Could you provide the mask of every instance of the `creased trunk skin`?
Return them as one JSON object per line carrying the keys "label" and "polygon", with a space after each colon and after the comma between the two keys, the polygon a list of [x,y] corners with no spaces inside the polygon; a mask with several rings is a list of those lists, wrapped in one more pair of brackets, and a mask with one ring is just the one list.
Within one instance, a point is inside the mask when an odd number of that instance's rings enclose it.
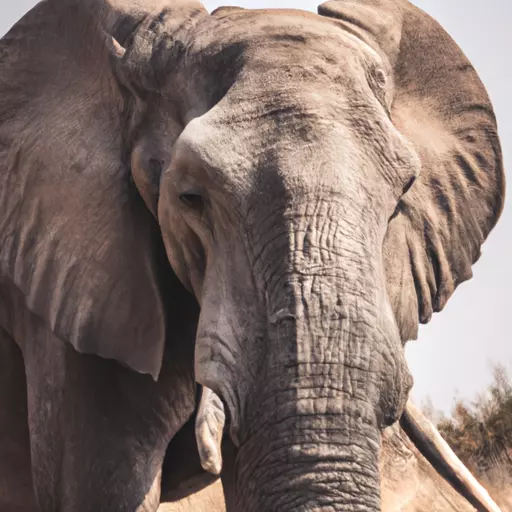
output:
{"label": "creased trunk skin", "polygon": [[262,384],[251,401],[256,406],[249,409],[251,435],[239,450],[236,468],[239,509],[249,512],[311,510],[380,511],[379,453],[380,433],[376,411],[383,386],[377,340],[379,333],[373,306],[362,297],[344,293],[341,279],[330,276],[300,274],[287,276],[285,289],[291,302],[281,302],[275,314],[270,316],[269,347]]}
{"label": "creased trunk skin", "polygon": [[[369,412],[367,404],[354,404],[353,410],[342,413],[334,411],[323,411],[322,399],[303,399],[295,402],[298,409],[303,409],[303,413],[288,414],[283,406],[276,411],[274,424],[260,431],[240,448],[236,464],[238,499],[237,509],[249,512],[277,510],[281,511],[342,510],[347,512],[358,511],[380,511],[380,485],[378,463],[379,440],[377,428],[364,415]],[[288,401],[286,392],[275,397],[276,401]]]}
{"label": "creased trunk skin", "polygon": [[262,243],[252,264],[256,280],[260,282],[267,308],[267,337],[261,344],[257,385],[246,398],[241,441],[234,466],[237,501],[236,509],[246,512],[297,511],[380,511],[380,488],[379,457],[381,428],[397,419],[410,387],[397,331],[385,291],[380,251],[383,233],[343,204],[305,201],[284,211],[280,221],[267,215],[265,224],[277,226],[281,233],[274,228],[261,230],[270,242]]}

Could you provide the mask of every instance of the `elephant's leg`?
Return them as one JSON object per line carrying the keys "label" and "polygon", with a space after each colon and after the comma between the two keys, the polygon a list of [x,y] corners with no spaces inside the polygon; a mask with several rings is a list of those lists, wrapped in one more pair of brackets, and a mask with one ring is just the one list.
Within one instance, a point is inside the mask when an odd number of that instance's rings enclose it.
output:
{"label": "elephant's leg", "polygon": [[20,349],[8,334],[0,326],[0,510],[12,512],[34,512],[38,510],[33,492],[30,457],[30,447],[27,416],[26,381],[22,355]]}
{"label": "elephant's leg", "polygon": [[98,357],[80,354],[67,344],[59,341],[36,317],[32,316],[24,324],[25,335],[23,348],[28,390],[28,407],[34,481],[39,504],[43,512],[99,512],[155,512],[158,506],[160,494],[160,472],[166,449],[171,438],[194,411],[194,381],[186,359],[179,360],[178,355],[165,353],[163,369],[157,383],[150,376],[138,374],[115,363]]}

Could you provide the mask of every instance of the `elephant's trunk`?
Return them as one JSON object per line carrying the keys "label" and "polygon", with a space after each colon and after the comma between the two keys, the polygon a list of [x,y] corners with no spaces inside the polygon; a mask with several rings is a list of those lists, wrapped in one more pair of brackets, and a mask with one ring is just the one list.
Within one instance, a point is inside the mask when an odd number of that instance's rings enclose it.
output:
{"label": "elephant's trunk", "polygon": [[[358,222],[353,199],[342,206],[319,202],[314,209],[306,202],[286,212],[282,222],[267,216],[269,226],[262,238],[271,240],[256,254],[260,257],[253,261],[254,275],[263,285],[266,307],[267,335],[259,362],[257,384],[245,399],[245,408],[235,472],[239,509],[249,512],[312,510],[380,511],[379,449],[381,426],[397,419],[405,402],[410,384],[397,331],[385,291],[379,248],[382,242],[378,228],[369,222]],[[274,226],[285,227],[283,237],[277,236]]]}
{"label": "elephant's trunk", "polygon": [[[356,290],[356,283],[349,278],[342,279],[336,269],[323,269],[319,272],[296,272],[285,277],[282,288],[287,291],[284,297],[275,291],[269,296],[281,297],[275,308],[270,301],[268,349],[259,386],[254,395],[250,397],[247,414],[250,433],[240,448],[237,460],[237,488],[240,510],[250,511],[341,510],[380,511],[379,453],[382,394],[389,393],[400,400],[402,390],[389,388],[388,382],[402,383],[401,379],[388,373],[397,373],[394,358],[386,357],[387,332],[380,321],[374,291]],[[392,415],[390,406],[385,412]]]}
{"label": "elephant's trunk", "polygon": [[[327,388],[323,392],[328,398],[306,398],[309,394],[318,393],[306,387],[302,387],[276,394],[266,402],[267,411],[272,411],[272,422],[253,435],[239,450],[235,467],[237,495],[237,510],[267,512],[277,510],[285,512],[313,510],[380,511],[380,483],[378,458],[379,448],[379,434],[372,417],[371,409],[366,402],[353,402],[342,407],[338,392]],[[297,395],[305,396],[298,400]]]}
{"label": "elephant's trunk", "polygon": [[[379,454],[381,427],[397,420],[406,401],[411,382],[406,367],[401,343],[385,290],[380,250],[385,230],[375,223],[360,220],[361,215],[373,215],[372,211],[357,211],[354,198],[342,204],[320,202],[314,207],[305,201],[299,205],[288,206],[280,216],[266,215],[263,221],[246,225],[247,232],[262,234],[253,238],[257,244],[248,260],[260,301],[243,308],[231,299],[232,309],[245,315],[239,322],[214,323],[222,347],[228,346],[228,336],[242,332],[238,325],[258,325],[254,332],[246,328],[247,338],[231,345],[227,356],[217,379],[206,373],[201,383],[217,392],[227,405],[231,437],[238,448],[234,468],[237,510],[262,512],[308,510],[379,511],[380,507]],[[236,381],[229,376],[234,363],[247,366]],[[213,329],[205,316],[200,341]],[[207,298],[212,307],[222,303],[213,294]],[[235,382],[231,389],[226,390],[226,381]],[[207,465],[211,448],[203,459]],[[261,324],[251,323],[254,318],[261,319]]]}

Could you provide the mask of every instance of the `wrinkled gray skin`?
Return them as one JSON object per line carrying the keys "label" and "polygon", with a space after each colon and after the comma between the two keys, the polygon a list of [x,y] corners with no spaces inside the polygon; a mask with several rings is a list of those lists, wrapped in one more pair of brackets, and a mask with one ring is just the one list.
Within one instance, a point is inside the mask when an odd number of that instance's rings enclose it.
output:
{"label": "wrinkled gray skin", "polygon": [[[45,0],[0,41],[0,319],[2,342],[14,361],[4,389],[26,379],[27,403],[14,402],[6,391],[1,398],[5,416],[29,425],[17,440],[2,423],[3,452],[23,464],[29,453],[22,440],[29,436],[33,483],[41,511],[155,510],[159,500],[161,474],[163,497],[192,473],[176,440],[196,407],[196,381],[222,398],[228,418],[223,480],[229,507],[239,511],[381,510],[379,462],[381,431],[401,417],[412,382],[404,357],[403,343],[416,337],[418,325],[442,309],[458,284],[469,278],[481,246],[498,219],[503,204],[504,183],[500,148],[492,106],[475,72],[456,45],[432,19],[404,0],[336,0],[320,6],[319,12],[220,10],[210,16],[200,4],[159,0]],[[24,479],[5,469],[7,494],[18,495],[19,510],[33,510]]]}

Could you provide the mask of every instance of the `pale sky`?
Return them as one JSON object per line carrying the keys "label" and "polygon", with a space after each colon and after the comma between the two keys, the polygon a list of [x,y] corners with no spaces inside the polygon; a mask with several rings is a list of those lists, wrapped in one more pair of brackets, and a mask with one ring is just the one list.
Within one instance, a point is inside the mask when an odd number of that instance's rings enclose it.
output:
{"label": "pale sky", "polygon": [[[481,259],[474,267],[474,278],[459,287],[443,312],[435,315],[430,324],[421,328],[419,339],[408,344],[407,356],[415,381],[413,396],[418,403],[429,394],[435,407],[448,412],[452,406],[454,395],[470,399],[483,390],[491,378],[489,361],[496,361],[512,367],[512,345],[509,339],[510,318],[508,290],[512,288],[512,257],[512,226],[511,197],[508,196],[502,218],[484,246]],[[416,4],[437,19],[458,43],[475,66],[492,99],[497,115],[506,168],[512,163],[512,100],[508,96],[512,88],[512,0],[414,0]],[[210,11],[221,5],[237,5],[248,8],[299,8],[316,12],[317,3],[311,0],[229,0],[219,3],[209,0],[204,3]],[[33,0],[0,0],[0,35],[4,34],[15,21],[37,2]]]}

